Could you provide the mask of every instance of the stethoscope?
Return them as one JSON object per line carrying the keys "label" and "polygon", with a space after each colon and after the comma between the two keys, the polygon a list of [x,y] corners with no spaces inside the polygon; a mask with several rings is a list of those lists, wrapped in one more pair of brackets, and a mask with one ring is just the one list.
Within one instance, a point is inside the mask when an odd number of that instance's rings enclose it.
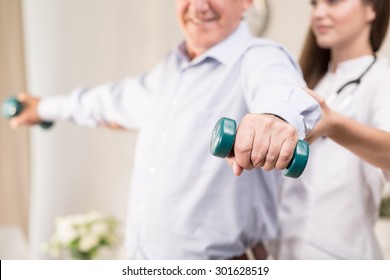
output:
{"label": "stethoscope", "polygon": [[355,84],[356,86],[352,93],[346,98],[337,106],[339,110],[345,108],[352,99],[352,95],[355,90],[356,92],[356,90],[364,76],[365,76],[376,62],[377,58],[376,54],[373,55],[373,60],[359,77],[353,80],[349,81],[344,84],[337,90],[335,94],[332,95],[326,99],[326,103],[329,105],[335,102],[341,94],[345,88],[346,88],[351,85]]}
{"label": "stethoscope", "polygon": [[[354,84],[356,85],[352,92],[337,106],[338,110],[341,111],[348,106],[348,104],[352,101],[353,95],[353,94],[356,90],[361,82],[363,78],[369,71],[376,62],[377,58],[376,54],[373,55],[373,60],[368,66],[362,73],[359,77],[353,80],[349,81],[344,84],[333,94],[330,97],[326,98],[326,102],[328,106],[335,102],[341,94],[345,88],[349,86]],[[324,140],[328,138],[325,136],[320,137]]]}

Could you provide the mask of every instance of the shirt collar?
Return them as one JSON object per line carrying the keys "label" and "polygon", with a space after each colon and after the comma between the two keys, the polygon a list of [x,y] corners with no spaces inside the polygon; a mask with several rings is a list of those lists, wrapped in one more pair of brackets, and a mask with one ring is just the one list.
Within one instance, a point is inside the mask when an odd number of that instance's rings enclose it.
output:
{"label": "shirt collar", "polygon": [[[347,60],[340,63],[339,64],[335,72],[335,73],[332,74],[336,76],[353,77],[358,76],[371,64],[373,60],[373,56],[371,55],[366,55],[356,58]],[[332,65],[330,64],[329,63],[328,72],[331,73]]]}
{"label": "shirt collar", "polygon": [[178,46],[176,51],[179,62],[183,67],[190,67],[201,63],[208,59],[214,60],[226,66],[232,64],[241,53],[239,50],[237,53],[237,49],[244,48],[249,40],[253,37],[245,20],[242,20],[239,25],[237,29],[229,36],[224,40],[211,48],[201,55],[190,61],[189,60],[186,50],[186,44],[187,43],[183,42]]}

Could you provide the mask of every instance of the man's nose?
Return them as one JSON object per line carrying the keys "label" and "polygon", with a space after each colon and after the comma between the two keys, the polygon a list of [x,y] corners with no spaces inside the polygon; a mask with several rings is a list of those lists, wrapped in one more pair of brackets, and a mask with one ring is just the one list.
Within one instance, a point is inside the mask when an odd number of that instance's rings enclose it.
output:
{"label": "man's nose", "polygon": [[195,12],[203,12],[209,9],[210,0],[190,0],[190,2],[191,10]]}

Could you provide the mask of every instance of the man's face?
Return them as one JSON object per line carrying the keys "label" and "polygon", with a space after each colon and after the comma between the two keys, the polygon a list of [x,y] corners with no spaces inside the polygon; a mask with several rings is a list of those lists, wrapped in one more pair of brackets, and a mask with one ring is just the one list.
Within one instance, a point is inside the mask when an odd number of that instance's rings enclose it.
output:
{"label": "man's face", "polygon": [[187,51],[191,58],[193,58],[203,53],[229,36],[238,26],[244,11],[251,6],[252,0],[176,0],[177,17],[184,32],[187,45]]}

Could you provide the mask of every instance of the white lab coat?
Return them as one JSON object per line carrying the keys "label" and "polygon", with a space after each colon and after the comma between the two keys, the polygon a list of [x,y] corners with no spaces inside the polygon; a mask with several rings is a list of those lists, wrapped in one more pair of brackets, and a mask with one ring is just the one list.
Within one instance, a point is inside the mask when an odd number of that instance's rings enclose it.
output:
{"label": "white lab coat", "polygon": [[[280,215],[281,222],[280,239],[271,246],[276,257],[280,259],[381,259],[382,255],[374,233],[374,225],[377,218],[383,185],[389,176],[382,170],[362,160],[348,150],[327,138],[320,138],[310,146],[310,155],[307,167],[300,179],[290,179],[286,178],[281,196]],[[333,109],[362,123],[385,130],[390,132],[390,71],[386,59],[379,59],[364,77],[360,85],[353,84],[345,88],[337,98],[330,97],[344,84],[359,77],[373,60],[373,56],[366,56],[344,62],[340,65],[335,73],[328,72],[318,85],[315,90],[329,101],[328,105]]]}

